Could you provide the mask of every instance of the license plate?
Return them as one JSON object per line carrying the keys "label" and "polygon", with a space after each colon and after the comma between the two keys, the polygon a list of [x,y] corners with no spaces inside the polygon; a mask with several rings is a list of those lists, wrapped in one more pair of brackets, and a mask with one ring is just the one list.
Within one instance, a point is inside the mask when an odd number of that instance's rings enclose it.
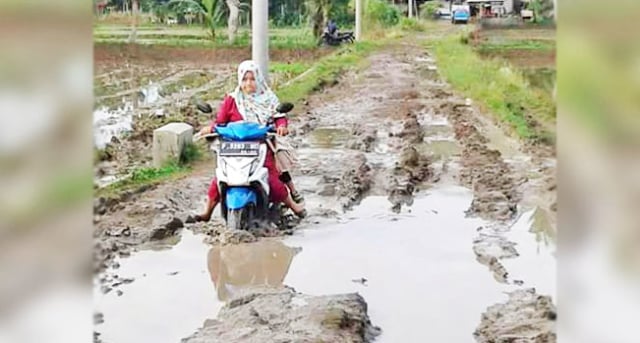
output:
{"label": "license plate", "polygon": [[259,154],[260,142],[222,142],[220,147],[219,154],[221,156],[258,156]]}

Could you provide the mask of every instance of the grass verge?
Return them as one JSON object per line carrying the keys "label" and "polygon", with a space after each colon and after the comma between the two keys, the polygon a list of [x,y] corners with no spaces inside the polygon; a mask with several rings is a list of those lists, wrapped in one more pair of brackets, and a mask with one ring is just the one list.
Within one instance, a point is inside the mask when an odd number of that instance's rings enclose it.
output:
{"label": "grass verge", "polygon": [[275,91],[280,99],[283,101],[291,102],[295,104],[301,101],[309,95],[326,87],[335,84],[339,76],[348,70],[361,68],[365,66],[364,58],[384,43],[364,41],[341,47],[334,53],[321,59],[316,63],[304,74],[283,85],[275,87]]}
{"label": "grass verge", "polygon": [[441,75],[458,90],[468,97],[472,98],[495,115],[499,121],[506,123],[521,139],[548,144],[555,144],[555,132],[552,128],[555,123],[555,117],[556,107],[550,95],[530,87],[523,75],[509,66],[506,62],[501,62],[497,60],[486,60],[477,55],[469,45],[463,44],[459,36],[453,35],[440,40],[430,42],[437,59]]}

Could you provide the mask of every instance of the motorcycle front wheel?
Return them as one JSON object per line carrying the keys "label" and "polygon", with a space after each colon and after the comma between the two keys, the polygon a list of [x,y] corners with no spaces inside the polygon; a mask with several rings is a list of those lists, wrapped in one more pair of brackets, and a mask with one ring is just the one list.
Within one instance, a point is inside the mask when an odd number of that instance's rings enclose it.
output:
{"label": "motorcycle front wheel", "polygon": [[252,206],[248,206],[240,209],[227,209],[227,215],[226,222],[228,230],[248,230],[255,210]]}

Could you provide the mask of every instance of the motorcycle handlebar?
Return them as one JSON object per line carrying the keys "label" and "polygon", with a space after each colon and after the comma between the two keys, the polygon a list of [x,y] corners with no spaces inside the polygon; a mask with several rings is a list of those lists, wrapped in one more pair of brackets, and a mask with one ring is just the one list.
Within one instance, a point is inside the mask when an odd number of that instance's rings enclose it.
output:
{"label": "motorcycle handlebar", "polygon": [[[199,131],[198,133],[194,134],[193,136],[193,140],[194,142],[198,141],[202,139],[215,138],[219,137],[219,134],[214,132],[212,133],[202,135]],[[267,137],[274,137],[277,135],[276,132],[276,127],[273,125],[269,125],[268,130]]]}
{"label": "motorcycle handlebar", "polygon": [[201,133],[196,133],[193,137],[193,142],[198,141],[204,138],[204,139],[211,138],[215,138],[219,136],[217,133],[211,133],[203,135],[199,134]]}

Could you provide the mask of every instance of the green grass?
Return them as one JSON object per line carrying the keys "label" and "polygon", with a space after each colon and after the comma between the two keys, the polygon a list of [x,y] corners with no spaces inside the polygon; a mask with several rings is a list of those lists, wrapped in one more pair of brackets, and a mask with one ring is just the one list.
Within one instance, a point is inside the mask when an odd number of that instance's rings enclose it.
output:
{"label": "green grass", "polygon": [[426,26],[424,22],[424,21],[418,19],[412,18],[402,17],[399,22],[399,26],[401,30],[410,31],[424,31],[426,30]]}
{"label": "green grass", "polygon": [[[219,28],[213,41],[204,29],[191,27],[173,27],[171,28],[160,28],[144,30],[138,33],[136,43],[143,45],[150,44],[164,46],[219,48],[242,47],[249,47],[251,43],[250,31],[244,28],[239,30],[234,42],[230,43],[226,34],[226,28]],[[307,49],[317,47],[317,42],[308,29],[289,28],[285,29],[270,29],[269,44],[272,49]],[[99,26],[94,28],[93,35],[94,43],[103,44],[119,44],[128,42],[130,32],[127,28]]]}
{"label": "green grass", "polygon": [[480,44],[477,48],[480,53],[499,52],[504,51],[515,50],[538,51],[553,51],[555,48],[555,42],[546,40],[509,40],[502,42],[489,42]]}
{"label": "green grass", "polygon": [[[239,37],[233,44],[224,39],[217,38],[215,42],[205,38],[197,39],[177,39],[172,37],[167,39],[151,39],[141,38],[137,39],[136,44],[143,45],[182,47],[220,48],[241,48],[250,47],[251,42],[250,37]],[[314,38],[310,36],[308,37],[281,37],[283,38],[274,37],[270,38],[269,46],[273,49],[311,49],[318,46]],[[98,38],[93,39],[95,44],[126,44],[127,40],[123,38]]]}
{"label": "green grass", "polygon": [[188,143],[185,147],[179,159],[179,163],[182,165],[187,165],[191,163],[199,160],[203,158],[204,153],[200,147],[192,143]]}
{"label": "green grass", "polygon": [[302,63],[298,62],[290,63],[283,63],[275,62],[269,64],[269,69],[270,73],[281,73],[286,74],[288,73],[296,75],[301,74],[311,67],[309,63]]}
{"label": "green grass", "polygon": [[364,66],[363,59],[378,47],[382,46],[383,42],[369,42],[365,41],[341,47],[336,53],[324,57],[312,66],[310,70],[305,76],[285,85],[276,88],[276,92],[280,100],[295,103],[300,102],[310,94],[321,89],[337,80],[339,76],[347,70],[360,68]]}
{"label": "green grass", "polygon": [[105,187],[97,189],[94,195],[95,197],[118,198],[124,193],[137,190],[146,186],[150,186],[169,180],[178,178],[186,175],[191,171],[191,167],[176,163],[172,163],[160,168],[144,167],[136,169],[132,172],[130,177],[120,180]]}
{"label": "green grass", "polygon": [[509,125],[519,137],[528,140],[545,142],[550,144],[555,141],[555,133],[546,128],[552,127],[555,122],[555,105],[549,94],[530,87],[523,75],[512,68],[506,63],[495,60],[486,60],[477,55],[470,46],[463,44],[458,36],[450,36],[444,39],[431,42],[438,62],[440,72],[451,84],[465,95],[475,100],[496,115],[497,119]]}

